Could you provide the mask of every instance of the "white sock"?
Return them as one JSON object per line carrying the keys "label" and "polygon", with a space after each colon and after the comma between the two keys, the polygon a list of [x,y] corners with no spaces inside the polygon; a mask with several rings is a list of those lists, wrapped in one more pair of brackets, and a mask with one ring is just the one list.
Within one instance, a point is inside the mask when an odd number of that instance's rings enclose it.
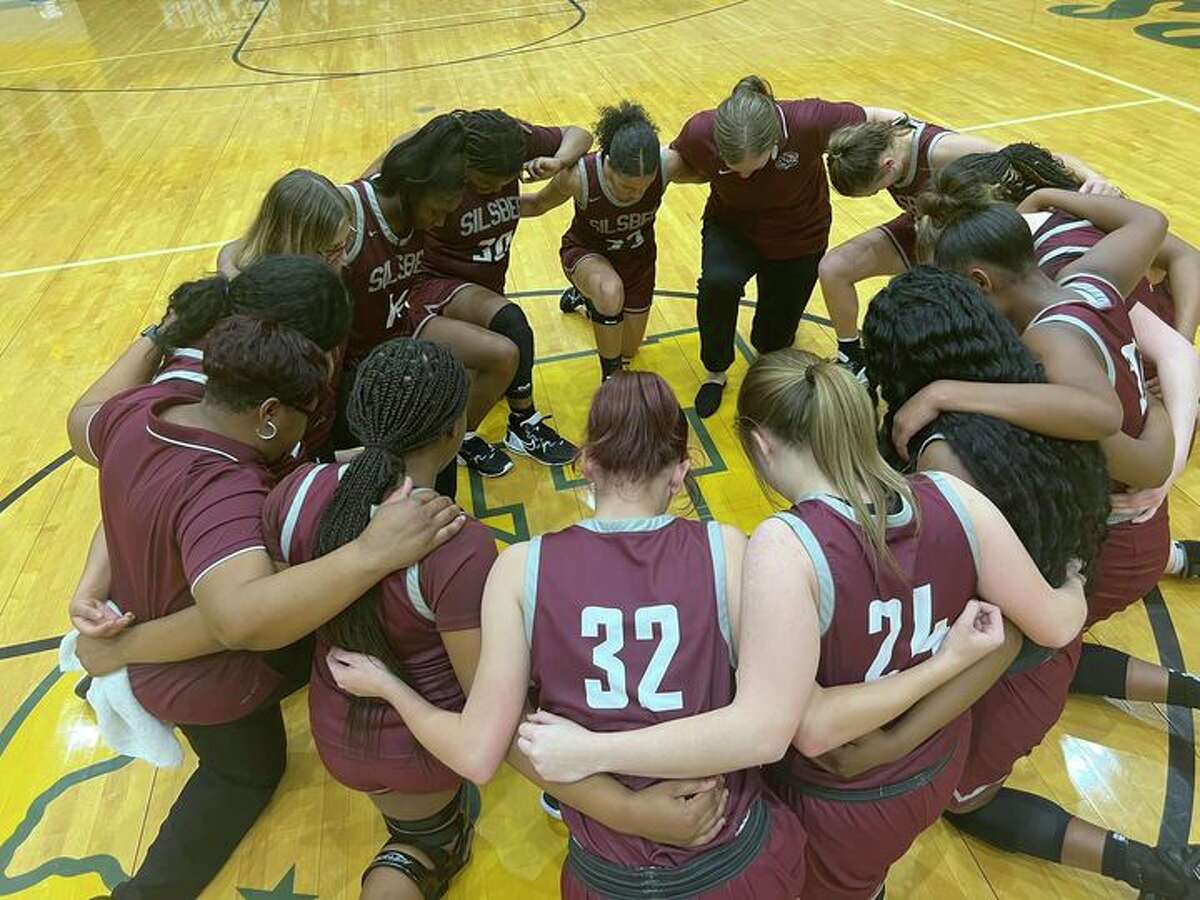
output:
{"label": "white sock", "polygon": [[474,438],[478,435],[473,431],[468,431],[464,433],[463,442],[465,442]]}
{"label": "white sock", "polygon": [[1166,569],[1165,574],[1171,576],[1176,576],[1182,574],[1185,569],[1187,559],[1186,552],[1181,542],[1177,541],[1172,541],[1171,550]]}

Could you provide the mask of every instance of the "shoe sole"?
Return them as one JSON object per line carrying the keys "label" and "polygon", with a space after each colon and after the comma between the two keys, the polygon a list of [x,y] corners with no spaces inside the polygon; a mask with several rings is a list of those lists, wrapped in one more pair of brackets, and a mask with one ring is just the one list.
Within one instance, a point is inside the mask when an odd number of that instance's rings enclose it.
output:
{"label": "shoe sole", "polygon": [[519,446],[509,442],[507,436],[504,443],[505,449],[511,452],[534,461],[548,467],[552,467],[568,465],[575,460],[574,456],[564,462],[552,462],[543,460],[526,450],[523,446]]}
{"label": "shoe sole", "polygon": [[460,456],[456,456],[457,464],[461,467],[466,468],[476,473],[485,478],[499,478],[511,471],[515,465],[510,460],[507,466],[501,471],[496,473],[489,473],[473,467]]}

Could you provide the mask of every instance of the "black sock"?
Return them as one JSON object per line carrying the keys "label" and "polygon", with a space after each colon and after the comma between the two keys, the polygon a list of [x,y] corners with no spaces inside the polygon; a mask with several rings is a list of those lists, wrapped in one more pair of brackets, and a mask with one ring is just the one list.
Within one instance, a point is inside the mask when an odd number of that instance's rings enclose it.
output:
{"label": "black sock", "polygon": [[1110,831],[1106,833],[1101,868],[1101,872],[1108,877],[1127,882],[1128,868],[1128,840],[1124,835]]}
{"label": "black sock", "polygon": [[609,358],[610,357],[599,356],[600,365],[602,370],[602,381],[608,380],[613,375],[622,369],[622,359],[620,355]]}
{"label": "black sock", "polygon": [[1168,670],[1167,703],[1192,708],[1200,708],[1200,677],[1190,673]]}
{"label": "black sock", "polygon": [[1124,698],[1126,694],[1126,678],[1130,655],[1112,648],[1085,642],[1083,646],[1079,664],[1070,687],[1071,692],[1085,695]]}
{"label": "black sock", "polygon": [[510,409],[509,418],[509,426],[513,428],[517,427],[534,413],[533,408],[526,410],[516,410]]}

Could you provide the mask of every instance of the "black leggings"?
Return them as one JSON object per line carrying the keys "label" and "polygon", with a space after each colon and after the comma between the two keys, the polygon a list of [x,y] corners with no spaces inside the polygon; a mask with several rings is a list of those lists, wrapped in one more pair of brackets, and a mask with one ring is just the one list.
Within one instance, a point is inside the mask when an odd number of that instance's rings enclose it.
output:
{"label": "black leggings", "polygon": [[[112,890],[113,900],[190,900],[197,897],[214,878],[268,804],[285,771],[287,755],[286,732],[278,699],[239,720],[215,725],[179,725],[200,762],[170,810],[142,865],[131,879]],[[312,639],[307,639],[268,656],[270,664],[288,679],[281,696],[296,690],[306,681],[311,667]]]}
{"label": "black leggings", "polygon": [[782,260],[770,260],[763,257],[739,231],[719,222],[706,220],[703,225],[701,274],[698,284],[697,317],[701,342],[701,360],[707,371],[718,372],[727,370],[734,360],[736,328],[740,301],[746,284],[752,276],[757,276],[758,294],[751,334],[751,344],[760,354],[790,347],[818,276],[818,264],[823,252]]}

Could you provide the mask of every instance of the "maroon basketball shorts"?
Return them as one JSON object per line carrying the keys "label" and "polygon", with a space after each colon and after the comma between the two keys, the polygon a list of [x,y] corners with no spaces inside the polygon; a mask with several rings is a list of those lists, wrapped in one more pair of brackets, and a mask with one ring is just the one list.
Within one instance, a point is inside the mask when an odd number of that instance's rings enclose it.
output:
{"label": "maroon basketball shorts", "polygon": [[628,253],[617,256],[610,256],[565,240],[559,252],[564,274],[574,283],[574,270],[581,261],[589,257],[603,258],[611,265],[621,279],[624,293],[623,313],[642,314],[648,312],[652,303],[656,274],[656,260],[654,256],[637,252]]}
{"label": "maroon basketball shorts", "polygon": [[1096,563],[1094,572],[1087,585],[1088,613],[1084,628],[1105,619],[1138,601],[1154,588],[1163,575],[1170,552],[1170,529],[1168,505],[1165,501],[1152,519],[1140,524],[1124,523],[1111,526]]}
{"label": "maroon basketball shorts", "polygon": [[967,803],[988,787],[1007,778],[1017,760],[1029,754],[1041,741],[1061,716],[1081,654],[1082,640],[1082,635],[1039,665],[1016,674],[1005,674],[972,707],[972,727],[969,758],[955,794],[955,803]]}
{"label": "maroon basketball shorts", "polygon": [[905,212],[886,223],[877,226],[891,241],[907,270],[917,263],[917,239],[915,218],[912,214]]}
{"label": "maroon basketball shorts", "polygon": [[[716,886],[687,892],[686,896],[700,900],[777,900],[800,897],[805,880],[805,834],[795,814],[770,791],[764,789],[762,799],[769,816],[769,831],[765,842],[755,857],[733,877]],[[563,866],[560,879],[560,895],[565,900],[606,900],[612,894],[589,888],[573,871],[568,860]],[[680,895],[665,892],[661,889],[645,889],[645,898]],[[636,890],[620,896],[643,896],[642,891]],[[638,873],[638,869],[630,869],[631,873]]]}
{"label": "maroon basketball shorts", "polygon": [[904,780],[892,788],[897,793],[880,800],[876,795],[886,789],[842,792],[836,799],[812,785],[801,787],[791,784],[781,786],[783,798],[799,813],[802,825],[808,837],[805,887],[800,896],[805,900],[869,900],[875,896],[886,877],[889,867],[904,855],[918,835],[936,821],[952,801],[954,790],[959,785],[970,747],[970,715],[962,715],[933,740],[945,740],[943,754],[918,777]]}
{"label": "maroon basketball shorts", "polygon": [[314,735],[314,741],[323,764],[336,781],[352,789],[366,793],[395,792],[405,794],[426,794],[454,790],[462,784],[462,778],[421,747],[416,745],[407,755],[385,756],[359,752],[318,738]]}
{"label": "maroon basketball shorts", "polygon": [[422,329],[434,316],[443,314],[445,307],[464,289],[475,285],[474,282],[450,276],[424,275],[418,277],[409,291],[407,297],[405,332],[414,337],[420,337]]}

